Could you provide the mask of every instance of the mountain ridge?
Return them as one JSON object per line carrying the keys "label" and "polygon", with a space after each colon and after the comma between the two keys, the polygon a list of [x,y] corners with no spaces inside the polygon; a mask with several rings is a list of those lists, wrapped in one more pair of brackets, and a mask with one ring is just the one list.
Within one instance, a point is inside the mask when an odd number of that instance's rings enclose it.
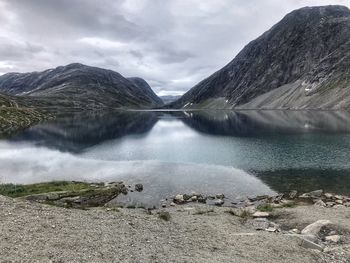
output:
{"label": "mountain ridge", "polygon": [[39,72],[23,73],[8,73],[0,76],[0,92],[15,96],[26,97],[39,98],[45,101],[51,98],[53,105],[55,99],[58,105],[70,105],[71,107],[104,108],[108,107],[115,108],[125,107],[138,108],[150,108],[162,105],[161,101],[143,79],[143,86],[138,85],[114,71],[95,67],[88,66],[78,63],[73,63],[65,66],[61,66],[43,71]]}
{"label": "mountain ridge", "polygon": [[[181,98],[169,106],[173,108],[266,108],[271,109],[318,108],[336,109],[350,106],[350,99],[344,98],[350,96],[349,73],[347,69],[350,64],[350,10],[343,6],[323,6],[321,7],[307,7],[295,10],[285,16],[282,20],[260,36],[245,46],[232,61],[225,66],[197,84]],[[345,93],[337,84],[340,80],[348,88]],[[265,95],[270,92],[273,99],[264,98],[254,102],[259,97]],[[290,91],[291,87],[292,95],[281,98],[286,92]],[[335,89],[325,92],[331,85],[335,85]],[[272,92],[280,87],[284,87],[283,91]],[[327,102],[324,95],[332,100]],[[333,67],[335,62],[337,67]],[[341,99],[338,94],[342,95]],[[286,85],[290,85],[289,89]]]}

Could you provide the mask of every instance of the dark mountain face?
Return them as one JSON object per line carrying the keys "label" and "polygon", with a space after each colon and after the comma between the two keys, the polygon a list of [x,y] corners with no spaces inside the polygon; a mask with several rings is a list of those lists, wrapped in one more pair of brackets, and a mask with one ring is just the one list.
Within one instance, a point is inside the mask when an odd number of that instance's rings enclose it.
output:
{"label": "dark mountain face", "polygon": [[127,79],[131,82],[141,90],[144,90],[158,105],[162,105],[163,103],[162,99],[156,95],[152,89],[149,85],[144,79],[136,77],[132,77]]}
{"label": "dark mountain face", "polygon": [[350,10],[342,6],[325,6],[323,7],[307,7],[291,12],[281,21],[257,39],[250,43],[226,66],[198,84],[172,105],[172,107],[199,108],[231,108],[235,107],[254,108],[345,108],[350,106]]}
{"label": "dark mountain face", "polygon": [[161,105],[161,101],[154,93],[148,85],[137,85],[132,81],[128,80],[118,73],[113,71],[84,65],[75,63],[65,66],[63,66],[41,72],[25,73],[10,73],[0,76],[0,92],[6,93],[12,95],[38,97],[47,102],[46,104],[54,104],[75,107],[92,108],[115,107],[113,108],[126,107],[133,107],[137,108],[144,107],[155,107]]}

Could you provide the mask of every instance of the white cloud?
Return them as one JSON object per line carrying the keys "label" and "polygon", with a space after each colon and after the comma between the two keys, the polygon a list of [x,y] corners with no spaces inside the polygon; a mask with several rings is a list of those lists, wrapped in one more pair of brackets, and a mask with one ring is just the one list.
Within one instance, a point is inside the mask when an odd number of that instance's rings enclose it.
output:
{"label": "white cloud", "polygon": [[[126,76],[137,76],[145,78],[159,94],[182,93],[229,62],[247,43],[260,35],[294,9],[306,6],[341,4],[350,7],[349,0],[284,0],[282,5],[280,0],[185,0],[99,0],[57,0],[53,1],[39,0],[0,0],[0,35],[1,39],[0,54],[0,72],[17,71],[24,72],[44,69],[75,62],[112,69]],[[1,66],[1,62],[12,67]]]}

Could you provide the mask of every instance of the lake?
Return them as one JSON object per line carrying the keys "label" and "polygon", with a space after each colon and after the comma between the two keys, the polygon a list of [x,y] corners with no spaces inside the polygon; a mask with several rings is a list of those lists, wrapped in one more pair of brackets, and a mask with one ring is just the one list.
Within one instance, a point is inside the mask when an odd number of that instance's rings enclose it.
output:
{"label": "lake", "polygon": [[55,120],[39,124],[9,138],[0,140],[0,180],[4,183],[28,183],[58,180],[109,181],[123,181],[129,184],[142,183],[145,190],[141,193],[133,193],[120,197],[118,201],[124,203],[141,203],[147,205],[159,205],[162,199],[168,198],[179,193],[189,193],[193,191],[208,194],[223,193],[231,199],[240,199],[248,196],[288,191],[295,189],[302,192],[318,189],[350,195],[350,113],[344,112],[316,111],[119,111],[117,112],[61,115]]}

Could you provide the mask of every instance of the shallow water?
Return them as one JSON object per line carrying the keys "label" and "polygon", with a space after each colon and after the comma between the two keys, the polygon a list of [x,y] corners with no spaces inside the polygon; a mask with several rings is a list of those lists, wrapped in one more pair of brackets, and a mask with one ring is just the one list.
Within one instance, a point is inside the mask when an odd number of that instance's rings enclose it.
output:
{"label": "shallow water", "polygon": [[338,193],[350,194],[350,114],[345,112],[287,111],[235,111],[149,112],[111,112],[107,114],[61,116],[57,120],[35,126],[6,140],[0,141],[0,178],[2,182],[26,183],[57,180],[115,181],[122,180],[130,184],[142,182],[145,186],[144,192],[128,195],[123,201],[151,204],[158,204],[160,200],[176,194],[194,191],[210,194],[223,193],[233,198],[261,194],[268,194],[295,189],[302,191],[314,190],[319,188]]}

